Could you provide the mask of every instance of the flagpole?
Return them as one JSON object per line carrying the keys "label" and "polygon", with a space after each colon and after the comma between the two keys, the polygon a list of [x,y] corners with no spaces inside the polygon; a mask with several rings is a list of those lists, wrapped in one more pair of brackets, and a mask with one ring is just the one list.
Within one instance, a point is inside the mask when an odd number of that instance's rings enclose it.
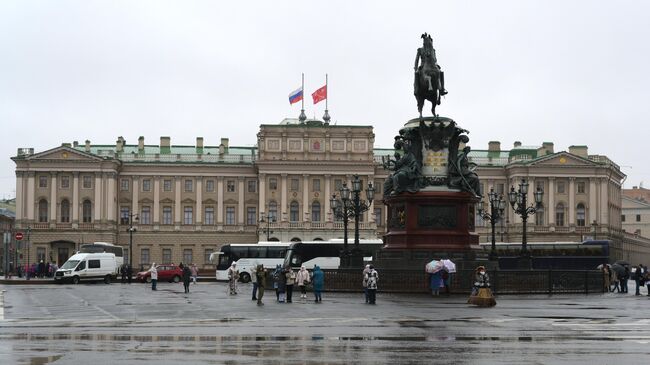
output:
{"label": "flagpole", "polygon": [[301,80],[301,85],[303,96],[301,100],[301,112],[299,116],[299,121],[302,123],[304,123],[306,119],[306,116],[304,112],[304,73],[301,74],[302,82]]}
{"label": "flagpole", "polygon": [[326,99],[326,107],[323,119],[325,121],[328,125],[331,118],[328,112],[328,98],[329,94],[328,85],[328,75],[326,72],[326,87],[325,85],[326,93],[327,93],[326,96],[325,101]]}

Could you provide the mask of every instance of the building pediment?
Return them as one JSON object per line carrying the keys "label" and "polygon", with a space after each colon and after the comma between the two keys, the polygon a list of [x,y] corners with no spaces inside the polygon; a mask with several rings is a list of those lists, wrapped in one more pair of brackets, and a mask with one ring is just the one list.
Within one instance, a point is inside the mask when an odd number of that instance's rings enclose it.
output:
{"label": "building pediment", "polygon": [[627,197],[626,196],[622,196],[622,208],[625,209],[650,209],[650,203],[648,202],[643,201]]}
{"label": "building pediment", "polygon": [[[27,156],[22,156],[22,159],[35,162],[38,161],[83,161],[92,162],[103,161],[103,158],[65,146],[61,146],[46,151]],[[21,156],[17,157],[21,159]]]}
{"label": "building pediment", "polygon": [[165,198],[165,199],[160,200],[160,203],[165,204],[172,204],[174,201],[173,200],[169,198]]}
{"label": "building pediment", "polygon": [[217,202],[216,200],[212,199],[206,199],[202,201],[202,203],[208,205],[212,204],[216,204]]}
{"label": "building pediment", "polygon": [[597,163],[589,160],[585,158],[568,153],[564,151],[549,155],[533,160],[528,163],[529,165],[540,166],[586,166],[584,167],[593,166],[601,166]]}

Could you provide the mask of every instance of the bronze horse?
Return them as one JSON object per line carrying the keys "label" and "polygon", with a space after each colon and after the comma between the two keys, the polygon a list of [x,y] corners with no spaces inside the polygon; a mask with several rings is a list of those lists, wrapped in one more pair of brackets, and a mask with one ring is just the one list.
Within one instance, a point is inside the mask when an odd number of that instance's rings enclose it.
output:
{"label": "bronze horse", "polygon": [[[420,119],[422,116],[422,110],[425,100],[429,100],[432,104],[432,115],[436,116],[435,110],[436,106],[440,104],[441,96],[447,93],[444,88],[444,74],[437,62],[435,51],[432,45],[432,37],[426,33],[422,35],[423,43],[423,47],[418,49],[416,57],[414,69],[415,71],[414,92],[417,102]],[[421,59],[421,65],[418,64]]]}

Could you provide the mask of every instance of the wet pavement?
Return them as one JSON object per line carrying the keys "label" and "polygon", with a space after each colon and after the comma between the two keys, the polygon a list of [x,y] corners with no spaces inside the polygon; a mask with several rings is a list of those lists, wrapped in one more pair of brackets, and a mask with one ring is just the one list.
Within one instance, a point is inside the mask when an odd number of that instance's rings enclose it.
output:
{"label": "wet pavement", "polygon": [[191,285],[191,294],[185,295],[181,284],[160,283],[158,292],[143,284],[113,284],[0,286],[0,350],[0,364],[145,364],[176,364],[183,362],[190,364],[339,364],[358,363],[391,364],[425,363],[434,364],[648,364],[650,356],[650,297],[630,294],[609,294],[582,296],[501,296],[495,308],[477,308],[466,304],[464,296],[438,297],[378,293],[377,306],[365,305],[362,293],[324,293],[321,304],[295,296],[292,304],[276,303],[274,293],[266,292],[264,307],[258,307],[250,297],[250,285],[240,285],[240,295],[228,296],[226,284],[213,282]]}

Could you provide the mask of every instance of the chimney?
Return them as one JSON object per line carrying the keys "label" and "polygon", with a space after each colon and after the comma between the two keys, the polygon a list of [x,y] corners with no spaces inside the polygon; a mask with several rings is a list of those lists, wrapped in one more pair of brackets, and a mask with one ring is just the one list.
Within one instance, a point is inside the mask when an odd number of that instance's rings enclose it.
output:
{"label": "chimney", "polygon": [[580,146],[572,145],[574,146],[569,146],[569,153],[575,155],[585,158],[585,159],[588,158],[588,147],[586,146]]}
{"label": "chimney", "polygon": [[224,147],[226,149],[226,153],[228,151],[229,143],[229,139],[227,138],[221,138],[221,143]]}
{"label": "chimney", "polygon": [[500,152],[500,142],[498,141],[490,141],[488,145],[488,151],[491,152]]}
{"label": "chimney", "polygon": [[514,144],[514,148],[517,148],[522,146],[522,143],[519,141],[515,141]]}
{"label": "chimney", "polygon": [[119,136],[116,143],[116,152],[123,152],[123,149],[125,142],[124,138],[121,136]]}
{"label": "chimney", "polygon": [[76,148],[77,148],[79,144],[78,145],[78,141],[73,141],[73,147]]}
{"label": "chimney", "polygon": [[86,140],[85,143],[85,152],[90,152],[90,140]]}
{"label": "chimney", "polygon": [[161,136],[160,139],[160,153],[163,154],[169,154],[171,151],[171,146],[170,137],[165,136]]}
{"label": "chimney", "polygon": [[144,137],[142,136],[141,135],[138,139],[138,149],[139,153],[143,153],[144,151]]}
{"label": "chimney", "polygon": [[197,150],[201,149],[202,150],[204,146],[203,139],[203,137],[197,137],[196,140],[196,146]]}
{"label": "chimney", "polygon": [[554,152],[554,144],[551,142],[543,142],[542,144],[542,148],[546,150],[547,154],[553,154]]}

